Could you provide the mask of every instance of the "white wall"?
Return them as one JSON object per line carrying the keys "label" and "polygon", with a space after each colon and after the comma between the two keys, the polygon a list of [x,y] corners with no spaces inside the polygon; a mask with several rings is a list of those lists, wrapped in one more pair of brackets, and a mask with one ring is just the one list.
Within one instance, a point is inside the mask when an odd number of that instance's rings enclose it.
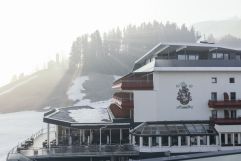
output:
{"label": "white wall", "polygon": [[[223,93],[226,92],[229,94],[231,92],[236,92],[236,98],[239,99],[241,98],[241,72],[190,72],[186,72],[156,72],[153,74],[154,84],[154,91],[134,91],[134,118],[136,122],[149,121],[159,121],[190,120],[208,120],[211,115],[210,107],[209,109],[208,105],[208,101],[211,97],[211,92],[217,92],[218,99],[223,100]],[[188,105],[193,106],[193,108],[185,109],[177,109],[177,106],[181,105],[177,99],[177,95],[179,88],[175,86],[182,82],[184,82],[188,85],[192,85],[192,88],[189,88],[192,98]],[[230,85],[229,81],[229,77],[235,77],[235,83]],[[211,77],[217,77],[217,84],[212,83]],[[240,113],[238,111],[238,116]]]}

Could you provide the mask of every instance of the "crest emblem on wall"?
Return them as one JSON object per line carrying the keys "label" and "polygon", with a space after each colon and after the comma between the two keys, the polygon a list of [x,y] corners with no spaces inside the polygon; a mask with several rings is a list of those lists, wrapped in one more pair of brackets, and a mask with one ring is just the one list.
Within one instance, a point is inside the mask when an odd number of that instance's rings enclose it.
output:
{"label": "crest emblem on wall", "polygon": [[192,85],[190,85],[188,86],[185,82],[181,82],[181,83],[177,85],[177,88],[179,88],[177,95],[177,99],[181,104],[182,105],[177,107],[180,108],[193,108],[190,106],[188,106],[188,103],[193,100],[192,99],[191,93],[189,89],[190,88],[192,88]]}

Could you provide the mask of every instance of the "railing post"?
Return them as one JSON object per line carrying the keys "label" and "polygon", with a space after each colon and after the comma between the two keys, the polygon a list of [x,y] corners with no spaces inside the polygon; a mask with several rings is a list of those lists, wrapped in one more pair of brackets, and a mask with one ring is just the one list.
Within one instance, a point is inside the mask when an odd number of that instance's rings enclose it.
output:
{"label": "railing post", "polygon": [[47,146],[50,151],[50,126],[48,122],[47,124]]}

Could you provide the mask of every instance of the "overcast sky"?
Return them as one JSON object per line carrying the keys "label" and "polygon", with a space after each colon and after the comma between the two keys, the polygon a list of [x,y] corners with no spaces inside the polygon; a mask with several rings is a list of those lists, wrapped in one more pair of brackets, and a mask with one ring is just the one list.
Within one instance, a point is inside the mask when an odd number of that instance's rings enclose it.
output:
{"label": "overcast sky", "polygon": [[0,0],[0,84],[7,81],[14,73],[29,72],[33,71],[37,65],[41,66],[45,62],[54,57],[55,53],[65,54],[69,53],[72,41],[78,36],[87,32],[92,32],[98,28],[102,32],[117,26],[123,26],[130,23],[135,24],[156,20],[166,22],[166,21],[177,22],[180,26],[183,22],[189,26],[197,22],[209,20],[221,20],[233,17],[241,17],[241,0]]}

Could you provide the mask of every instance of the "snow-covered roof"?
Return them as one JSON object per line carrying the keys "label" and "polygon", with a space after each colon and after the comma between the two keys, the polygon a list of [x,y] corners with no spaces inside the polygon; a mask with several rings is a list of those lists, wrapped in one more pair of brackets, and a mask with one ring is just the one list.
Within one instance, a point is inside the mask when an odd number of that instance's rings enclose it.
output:
{"label": "snow-covered roof", "polygon": [[88,106],[72,106],[74,107],[57,108],[44,114],[44,122],[54,124],[65,126],[74,127],[88,127],[86,126],[96,127],[104,125],[111,126],[116,126],[112,122],[109,116],[108,112],[106,108],[95,108]]}

